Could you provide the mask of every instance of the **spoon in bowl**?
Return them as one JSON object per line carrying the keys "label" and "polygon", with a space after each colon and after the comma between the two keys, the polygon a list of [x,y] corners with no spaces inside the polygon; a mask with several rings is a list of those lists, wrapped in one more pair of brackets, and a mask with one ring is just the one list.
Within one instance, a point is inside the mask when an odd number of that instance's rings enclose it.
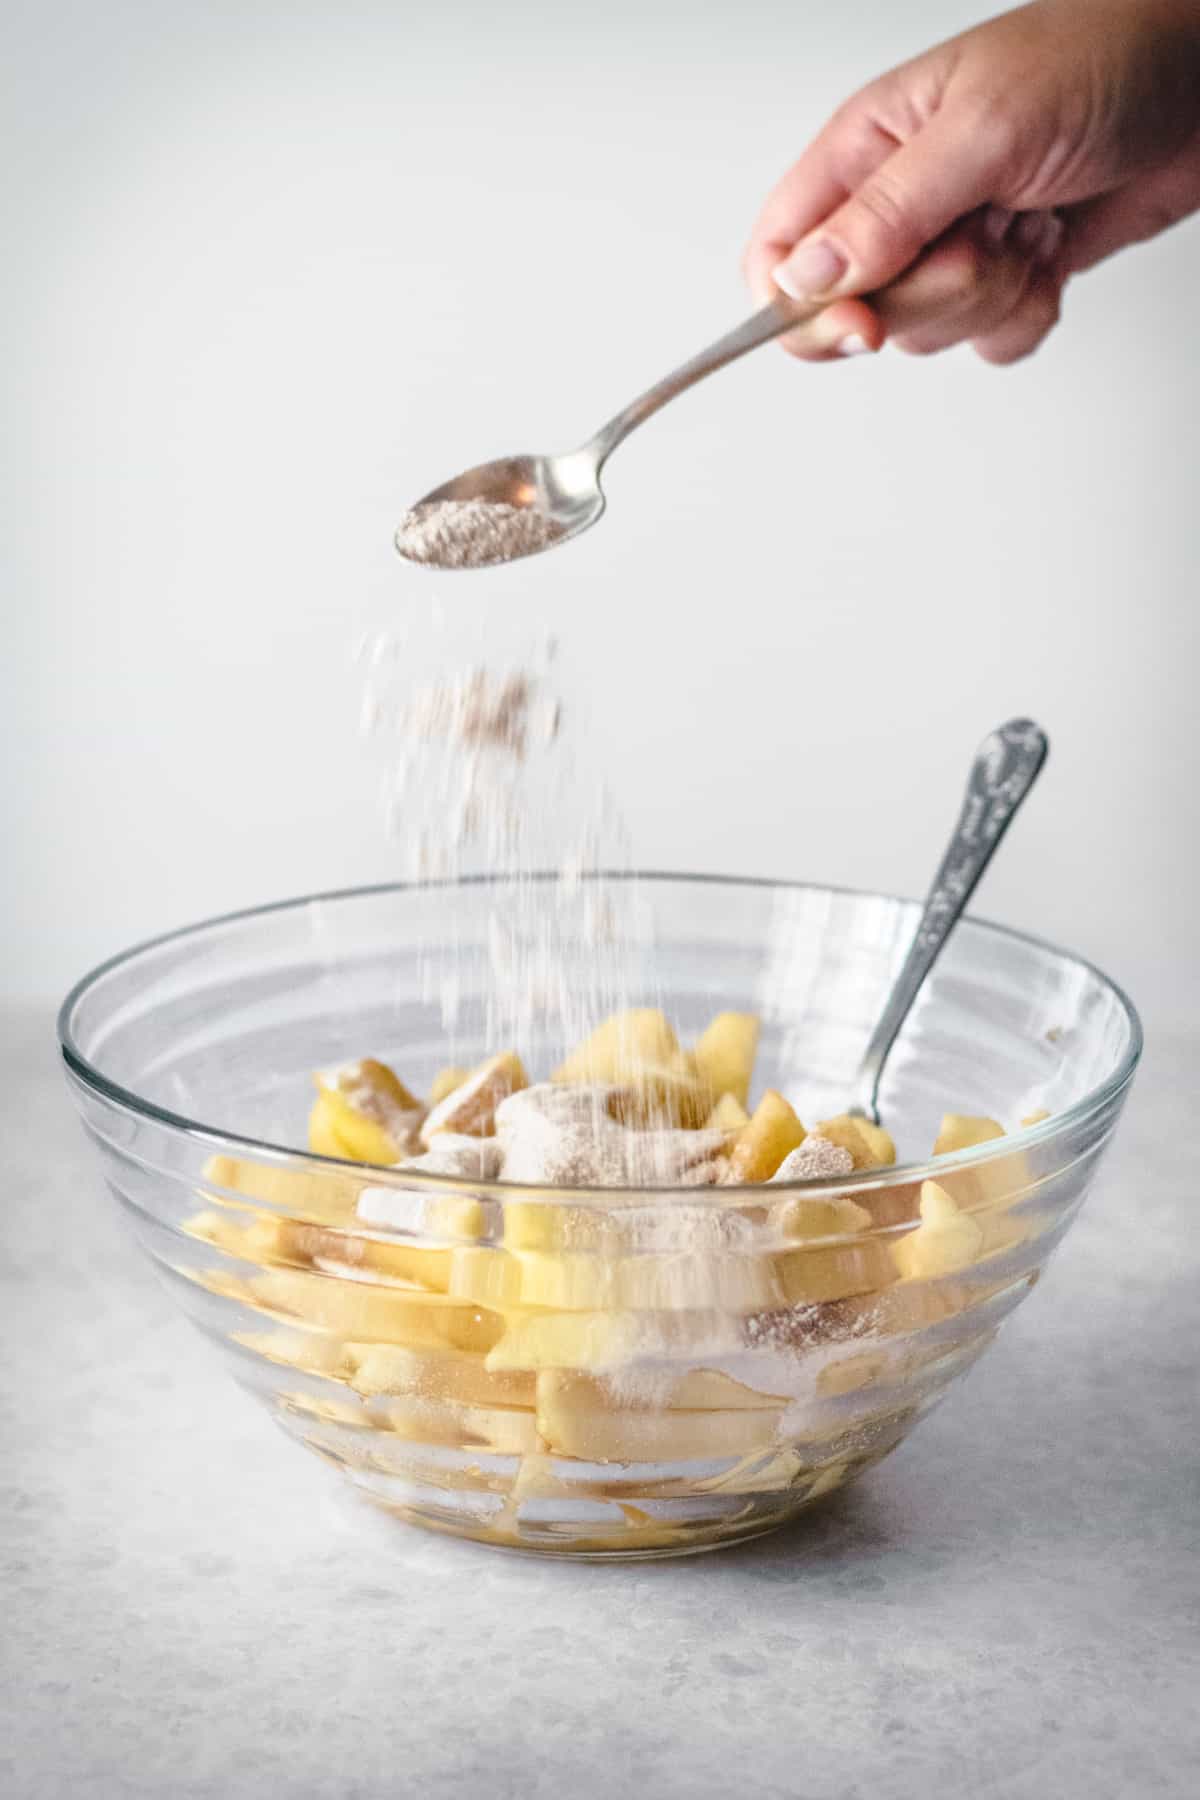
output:
{"label": "spoon in bowl", "polygon": [[972,763],[962,809],[930,889],[911,944],[859,1066],[853,1085],[854,1101],[847,1109],[850,1115],[880,1124],[879,1095],[886,1061],[924,983],[989,864],[1004,835],[1043,767],[1050,747],[1045,733],[1030,719],[1013,719],[997,728],[983,741]]}
{"label": "spoon in bowl", "polygon": [[428,492],[406,514],[395,535],[396,548],[405,559],[440,568],[482,567],[531,555],[573,538],[600,519],[606,504],[599,477],[610,455],[636,427],[700,380],[782,334],[813,325],[824,305],[800,305],[778,292],[767,305],[636,398],[580,448],[555,455],[528,454],[505,457],[473,467]]}

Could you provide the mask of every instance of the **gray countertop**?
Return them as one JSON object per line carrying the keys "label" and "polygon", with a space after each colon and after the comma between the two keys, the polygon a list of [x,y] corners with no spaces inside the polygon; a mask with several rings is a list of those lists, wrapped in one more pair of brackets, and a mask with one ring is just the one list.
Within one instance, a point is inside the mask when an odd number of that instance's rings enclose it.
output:
{"label": "gray countertop", "polygon": [[627,1793],[712,1800],[750,1791],[763,1800],[902,1800],[926,1794],[1138,1800],[1195,1793],[1200,1746],[1198,1486],[1200,1229],[1187,1151],[1196,1132],[1200,1040],[1154,1043],[1100,1183],[1046,1277],[982,1362],[890,1460],[783,1534],[709,1557],[638,1565],[554,1565],[426,1535],[359,1509],[322,1465],[287,1442],[226,1374],[141,1263],[104,1191],[56,1068],[49,1014],[6,1014],[0,1080],[6,1175],[0,1291],[3,1599],[0,1791],[6,1796],[338,1797],[411,1794],[523,1799]]}

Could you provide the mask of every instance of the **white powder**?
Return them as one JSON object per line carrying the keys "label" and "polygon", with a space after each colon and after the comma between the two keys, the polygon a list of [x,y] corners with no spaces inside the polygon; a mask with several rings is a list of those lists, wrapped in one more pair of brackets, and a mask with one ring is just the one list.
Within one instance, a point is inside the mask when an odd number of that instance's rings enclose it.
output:
{"label": "white powder", "polygon": [[405,1161],[401,1167],[417,1172],[491,1180],[499,1176],[501,1165],[500,1147],[494,1138],[468,1137],[458,1133],[444,1132],[437,1136],[431,1146],[421,1154]]}
{"label": "white powder", "polygon": [[[517,1049],[552,1067],[612,1010],[654,998],[654,975],[642,903],[633,882],[597,880],[599,868],[629,868],[631,852],[622,822],[602,787],[582,774],[561,734],[562,706],[550,683],[556,647],[550,639],[515,664],[438,668],[433,658],[446,622],[435,609],[430,633],[419,645],[411,627],[364,640],[359,651],[367,671],[362,726],[385,760],[384,800],[388,829],[403,854],[402,873],[414,880],[457,880],[480,872],[495,877],[482,947],[477,942],[479,892],[446,898],[444,935],[422,953],[422,996],[439,1004],[451,1060],[475,1060],[481,1036],[488,1050]],[[479,947],[487,958],[487,980],[465,973]],[[460,1030],[464,1038],[462,1059],[452,1047]]]}
{"label": "white powder", "polygon": [[828,1179],[848,1174],[854,1169],[853,1158],[849,1151],[816,1134],[810,1134],[799,1147],[788,1155],[772,1178],[772,1182],[793,1182]]}
{"label": "white powder", "polygon": [[538,508],[477,499],[449,500],[421,502],[405,514],[394,538],[400,555],[415,563],[446,568],[482,567],[501,563],[548,548],[563,535],[564,528]]}
{"label": "white powder", "polygon": [[537,679],[523,670],[495,677],[480,667],[424,688],[401,710],[401,725],[406,734],[419,742],[443,741],[465,751],[487,749],[508,753],[518,762],[525,761],[532,731],[543,745],[553,742],[558,733],[561,713],[557,702],[549,701],[534,709]]}
{"label": "white powder", "polygon": [[530,1185],[621,1187],[695,1185],[712,1185],[717,1180],[717,1161],[727,1142],[720,1131],[632,1130],[613,1116],[612,1106],[622,1090],[611,1086],[541,1083],[506,1097],[496,1111],[496,1135],[500,1148],[503,1180]]}

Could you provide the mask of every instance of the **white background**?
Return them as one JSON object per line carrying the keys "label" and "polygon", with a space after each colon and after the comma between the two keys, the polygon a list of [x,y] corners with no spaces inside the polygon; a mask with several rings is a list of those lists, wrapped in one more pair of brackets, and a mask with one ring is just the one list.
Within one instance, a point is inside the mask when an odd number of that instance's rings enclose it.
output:
{"label": "white background", "polygon": [[4,263],[0,347],[4,375],[3,986],[24,996],[51,998],[92,961],[140,937],[219,909],[400,873],[357,728],[363,676],[349,656],[358,634],[405,619],[419,632],[438,593],[463,636],[521,648],[552,624],[577,760],[611,780],[643,862],[922,890],[958,801],[966,757],[989,726],[1018,711],[1044,721],[1055,743],[1051,765],[981,897],[981,909],[1085,950],[1127,983],[1154,1023],[1189,1019],[1197,1005],[1195,726],[1199,227],[1192,225],[1078,283],[1053,346],[1013,372],[989,370],[966,353],[805,370],[766,350],[650,423],[610,467],[608,519],[584,541],[513,570],[431,579],[398,563],[389,540],[403,503],[465,462],[510,449],[565,447],[747,309],[736,260],[761,195],[835,103],[865,78],[987,10],[949,1],[580,6],[211,0],[12,0],[4,9]]}

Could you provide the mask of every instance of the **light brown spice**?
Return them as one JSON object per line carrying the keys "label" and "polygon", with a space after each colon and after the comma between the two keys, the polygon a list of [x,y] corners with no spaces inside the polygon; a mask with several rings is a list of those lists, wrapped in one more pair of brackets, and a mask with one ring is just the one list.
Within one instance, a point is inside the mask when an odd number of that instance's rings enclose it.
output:
{"label": "light brown spice", "polygon": [[447,568],[481,567],[502,563],[549,547],[563,535],[563,527],[540,509],[478,499],[423,501],[405,514],[395,535],[396,548],[405,559],[425,565]]}

